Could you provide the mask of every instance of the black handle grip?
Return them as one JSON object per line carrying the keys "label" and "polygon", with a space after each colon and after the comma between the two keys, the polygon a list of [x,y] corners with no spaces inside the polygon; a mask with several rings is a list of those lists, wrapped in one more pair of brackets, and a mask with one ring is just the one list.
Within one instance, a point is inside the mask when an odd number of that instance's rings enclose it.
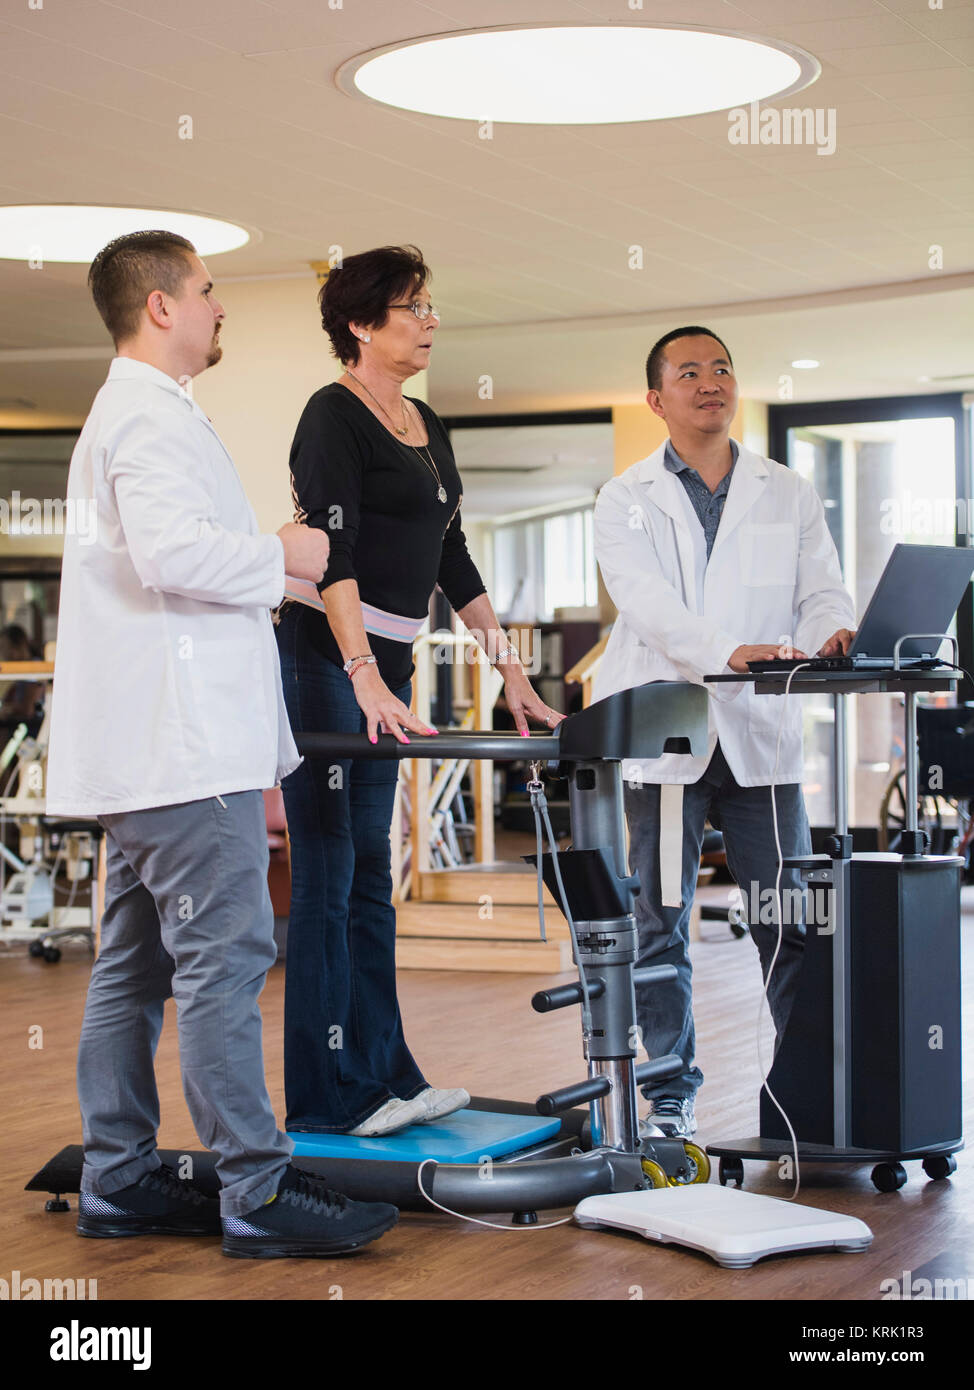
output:
{"label": "black handle grip", "polygon": [[536,1111],[543,1116],[550,1116],[606,1094],[611,1090],[611,1082],[607,1076],[599,1076],[577,1084],[540,1096],[536,1103]]}
{"label": "black handle grip", "polygon": [[633,985],[656,983],[676,979],[677,975],[676,967],[672,965],[661,965],[638,968],[633,971]]}
{"label": "black handle grip", "polygon": [[682,1072],[684,1068],[683,1059],[674,1054],[669,1054],[638,1064],[635,1068],[635,1080],[637,1084],[643,1084],[647,1082],[666,1080]]}
{"label": "black handle grip", "polygon": [[[545,1013],[580,1003],[584,1000],[580,983],[575,983],[538,992],[532,998],[532,1007],[536,1012]],[[588,986],[589,999],[595,999],[605,994],[605,985],[603,980],[594,980]]]}

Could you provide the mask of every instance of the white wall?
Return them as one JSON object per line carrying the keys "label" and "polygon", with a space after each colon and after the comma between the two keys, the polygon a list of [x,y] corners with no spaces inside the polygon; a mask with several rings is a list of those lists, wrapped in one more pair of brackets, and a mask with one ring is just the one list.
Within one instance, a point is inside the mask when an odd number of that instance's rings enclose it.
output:
{"label": "white wall", "polygon": [[194,396],[210,418],[231,454],[262,529],[271,532],[291,518],[288,458],[295,427],[309,395],[338,376],[341,368],[330,355],[330,343],[321,328],[315,296],[317,287],[314,273],[309,269],[307,278],[217,283],[216,291],[228,315],[221,333],[224,359],[194,381]]}
{"label": "white wall", "polygon": [[[315,274],[309,269],[306,278],[275,278],[264,280],[216,281],[216,291],[227,312],[221,335],[224,359],[195,380],[194,393],[229,449],[262,529],[272,532],[291,517],[288,459],[293,435],[301,413],[310,395],[342,374],[340,365],[331,355],[331,345],[320,324]],[[406,392],[416,398],[427,399],[425,372],[408,383]]]}

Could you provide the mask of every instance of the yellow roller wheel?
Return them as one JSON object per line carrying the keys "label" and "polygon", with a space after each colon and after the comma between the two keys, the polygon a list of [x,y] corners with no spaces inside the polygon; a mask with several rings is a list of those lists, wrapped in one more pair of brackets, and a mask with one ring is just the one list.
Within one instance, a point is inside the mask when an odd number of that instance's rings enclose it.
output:
{"label": "yellow roller wheel", "polygon": [[661,1189],[666,1187],[668,1182],[666,1173],[662,1166],[653,1160],[646,1158],[642,1158],[641,1165],[644,1174],[649,1178],[654,1189]]}
{"label": "yellow roller wheel", "polygon": [[696,1166],[696,1175],[691,1179],[691,1183],[708,1183],[711,1173],[711,1164],[708,1156],[702,1148],[694,1143],[687,1141],[684,1145],[684,1151]]}

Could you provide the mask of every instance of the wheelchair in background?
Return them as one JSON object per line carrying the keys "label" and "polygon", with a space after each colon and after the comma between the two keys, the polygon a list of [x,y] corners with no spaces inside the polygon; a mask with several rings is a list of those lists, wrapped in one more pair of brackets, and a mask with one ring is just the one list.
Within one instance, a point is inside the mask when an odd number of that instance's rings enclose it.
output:
{"label": "wheelchair in background", "polygon": [[[965,860],[965,881],[972,881],[971,845],[974,840],[974,817],[971,812],[974,799],[974,705],[965,704],[945,708],[917,706],[918,778],[918,825],[928,836],[927,850],[934,854],[960,854]],[[883,795],[878,818],[879,850],[897,852],[901,834],[906,825],[906,775],[904,767],[893,776]]]}

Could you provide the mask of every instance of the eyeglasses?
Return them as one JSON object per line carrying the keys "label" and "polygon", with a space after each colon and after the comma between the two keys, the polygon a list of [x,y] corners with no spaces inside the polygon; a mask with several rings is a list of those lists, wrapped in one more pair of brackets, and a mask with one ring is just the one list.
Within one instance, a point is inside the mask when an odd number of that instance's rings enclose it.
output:
{"label": "eyeglasses", "polygon": [[413,313],[418,320],[423,322],[431,316],[435,317],[439,321],[441,316],[432,304],[416,301],[408,303],[388,305],[389,309],[406,309]]}

